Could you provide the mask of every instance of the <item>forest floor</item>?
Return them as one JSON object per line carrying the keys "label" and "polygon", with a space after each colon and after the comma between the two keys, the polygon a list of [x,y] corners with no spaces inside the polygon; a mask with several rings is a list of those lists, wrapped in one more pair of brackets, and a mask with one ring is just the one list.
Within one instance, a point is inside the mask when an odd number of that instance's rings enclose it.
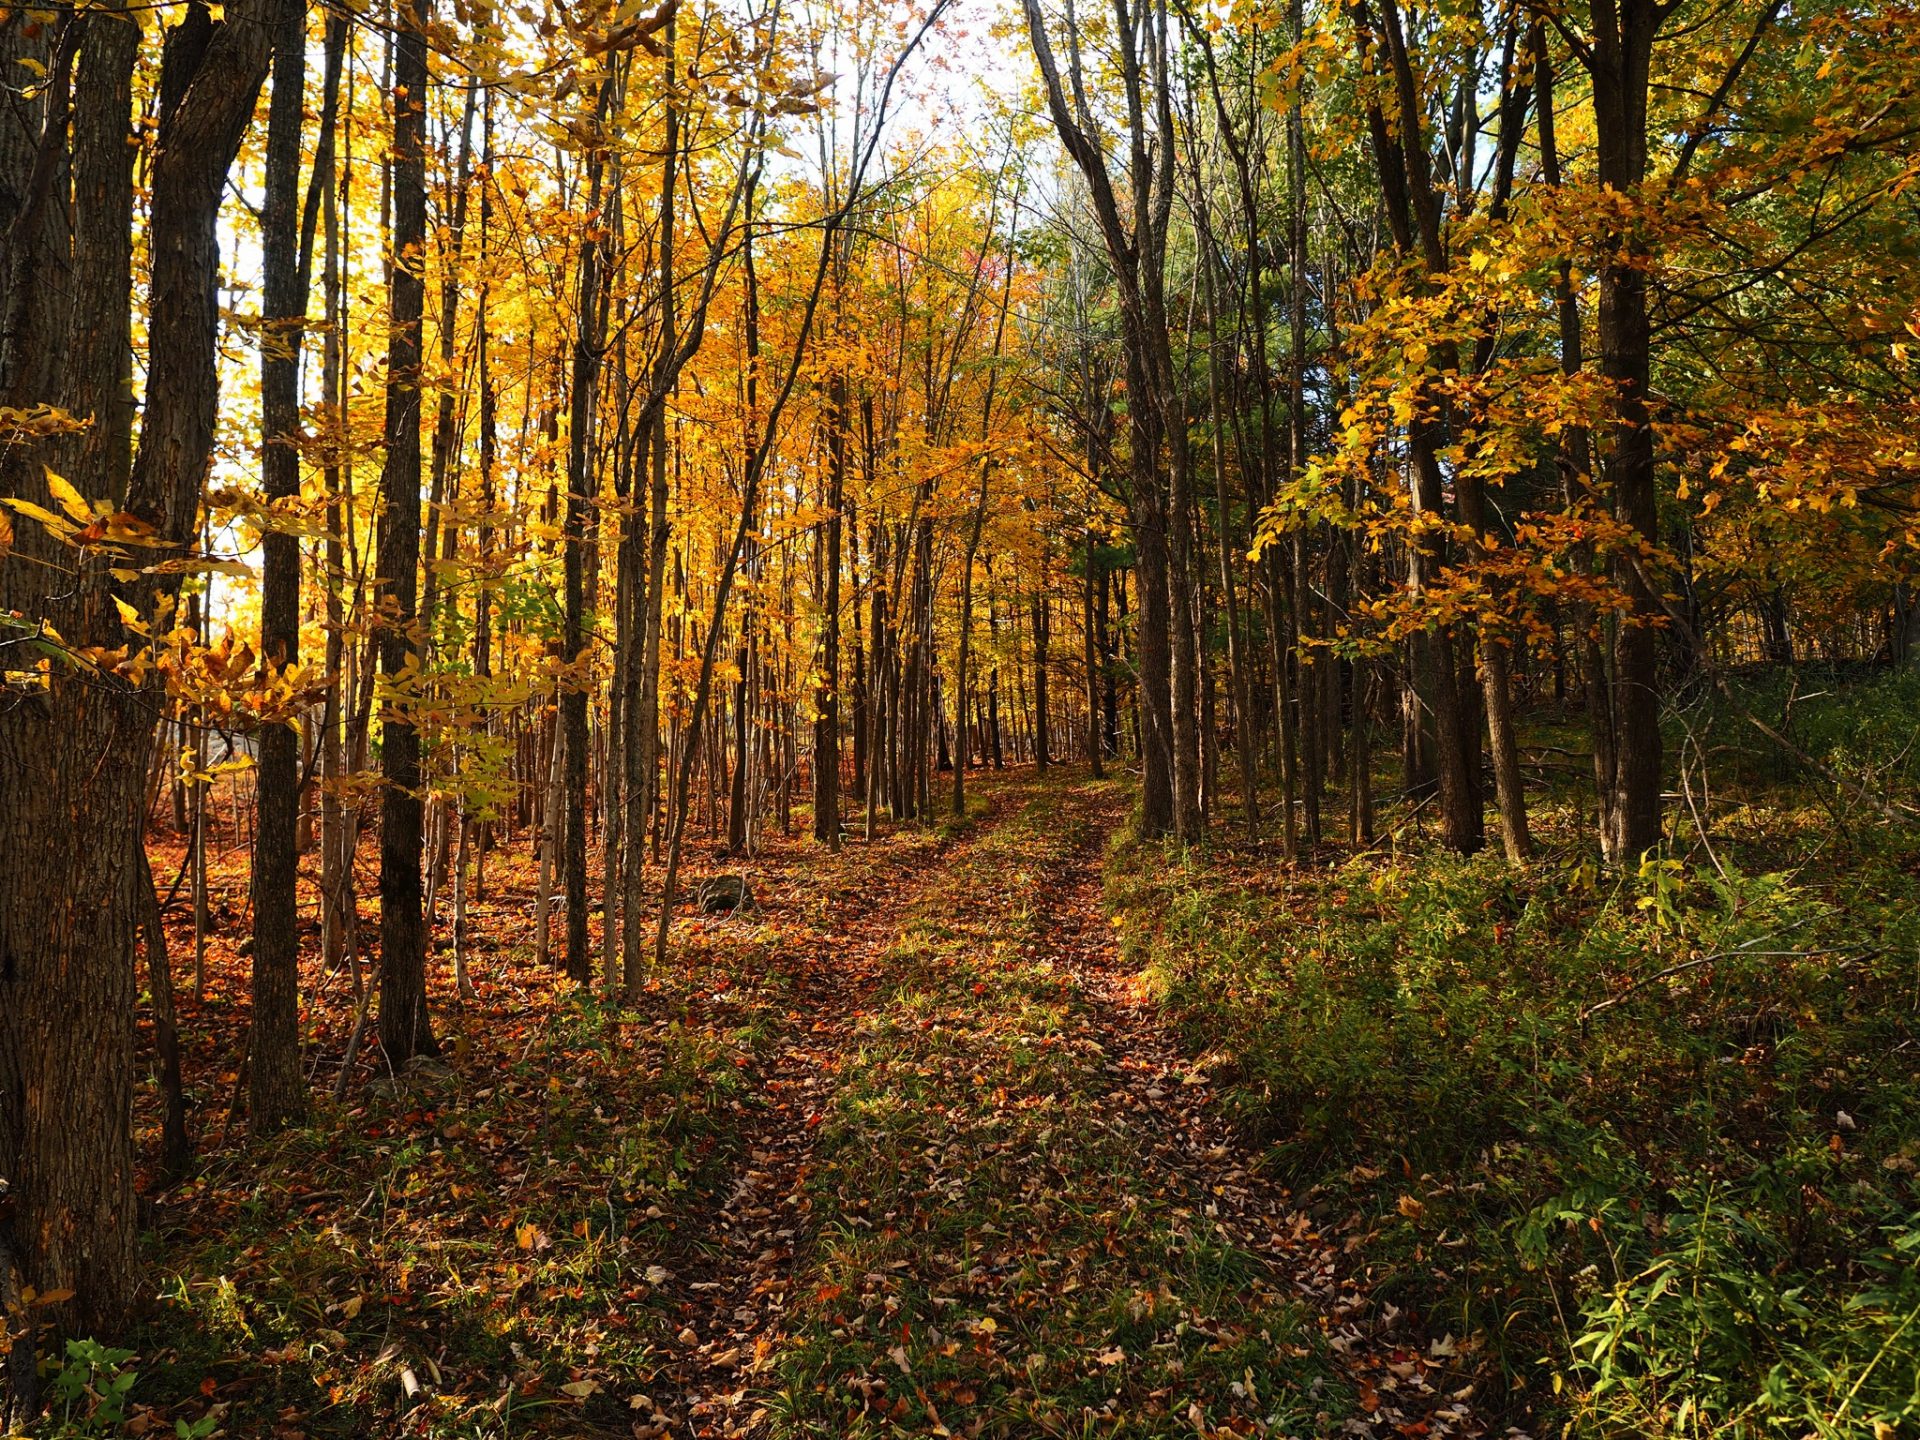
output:
{"label": "forest floor", "polygon": [[[636,1010],[605,1004],[532,961],[531,865],[506,853],[489,863],[491,892],[473,907],[475,998],[461,1006],[437,957],[433,1000],[448,1063],[394,1078],[365,1056],[342,1107],[327,1102],[354,1010],[345,977],[307,974],[314,1122],[267,1143],[250,1143],[233,1108],[245,1020],[244,851],[214,867],[219,922],[204,998],[181,997],[201,1167],[194,1180],[149,1197],[156,1304],[127,1357],[96,1363],[136,1372],[126,1429],[278,1437],[392,1435],[1253,1435],[1474,1433],[1474,1381],[1448,1342],[1365,1290],[1357,1225],[1269,1183],[1218,1113],[1210,1057],[1184,1054],[1122,952],[1102,905],[1102,862],[1126,803],[1122,788],[1072,771],[980,776],[966,819],[849,843],[838,856],[777,836],[747,862],[702,853],[695,872],[737,868],[755,889],[750,911],[678,922],[673,963]],[[180,861],[164,843],[154,857],[163,889]],[[175,924],[176,970],[192,942]]]}

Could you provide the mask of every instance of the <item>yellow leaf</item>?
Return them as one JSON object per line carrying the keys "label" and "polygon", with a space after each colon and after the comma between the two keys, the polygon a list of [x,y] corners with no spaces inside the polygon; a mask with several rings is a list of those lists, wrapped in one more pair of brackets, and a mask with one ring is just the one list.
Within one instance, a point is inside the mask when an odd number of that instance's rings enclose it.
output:
{"label": "yellow leaf", "polygon": [[19,513],[36,520],[63,538],[74,533],[73,525],[61,517],[32,502],[12,497],[0,498],[0,504],[5,504]]}
{"label": "yellow leaf", "polygon": [[65,479],[49,468],[45,468],[45,477],[51,494],[73,520],[83,523],[91,522],[93,516],[92,511],[78,491]]}

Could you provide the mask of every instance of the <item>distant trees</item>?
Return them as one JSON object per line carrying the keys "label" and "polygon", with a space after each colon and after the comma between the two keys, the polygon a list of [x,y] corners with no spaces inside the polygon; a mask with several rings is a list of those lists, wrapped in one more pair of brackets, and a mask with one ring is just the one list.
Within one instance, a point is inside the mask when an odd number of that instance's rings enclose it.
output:
{"label": "distant trees", "polygon": [[[1610,861],[1630,864],[1662,840],[1662,704],[1677,684],[1728,654],[1791,659],[1768,578],[1789,564],[1813,594],[1898,597],[1914,559],[1909,536],[1884,523],[1914,500],[1906,403],[1860,370],[1911,363],[1891,315],[1913,316],[1913,225],[1884,204],[1913,174],[1899,130],[1911,101],[1866,47],[1839,39],[1840,19],[1761,3],[1711,13],[1683,5],[1597,5],[1574,14],[1518,9],[1468,20],[1399,0],[1167,17],[1152,1],[1090,16],[1028,0],[1024,15],[1052,121],[1084,190],[1071,190],[1068,244],[1102,268],[1127,374],[1104,398],[1127,416],[1121,443],[1099,448],[1092,402],[1058,382],[1047,393],[1060,433],[1092,447],[1086,467],[1126,476],[1141,720],[1143,825],[1192,836],[1184,766],[1197,762],[1202,813],[1226,797],[1212,749],[1229,733],[1239,757],[1242,819],[1257,824],[1256,766],[1278,780],[1282,848],[1318,844],[1328,784],[1347,780],[1350,835],[1372,830],[1371,733],[1398,721],[1406,794],[1434,811],[1444,843],[1464,853],[1483,845],[1489,778],[1504,851],[1518,863],[1532,850],[1519,712],[1543,694],[1582,701],[1590,722],[1597,838]],[[1896,654],[1901,625],[1877,620],[1834,645],[1848,655]],[[1805,565],[1789,531],[1815,527],[1855,568]],[[1810,302],[1844,251],[1858,268],[1838,311]],[[1824,83],[1811,81],[1808,45],[1830,55]],[[1862,386],[1837,404],[1822,371]],[[1911,16],[1888,12],[1875,34],[1910,31]],[[1212,690],[1215,654],[1229,670],[1223,695]],[[1569,129],[1600,141],[1571,157]]]}

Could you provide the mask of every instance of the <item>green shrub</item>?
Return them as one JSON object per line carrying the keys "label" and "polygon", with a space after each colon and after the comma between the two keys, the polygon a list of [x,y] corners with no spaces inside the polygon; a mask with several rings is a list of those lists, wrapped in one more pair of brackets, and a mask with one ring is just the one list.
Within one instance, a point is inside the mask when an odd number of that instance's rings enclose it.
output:
{"label": "green shrub", "polygon": [[[1777,797],[1690,855],[1658,855],[1609,877],[1574,842],[1569,861],[1518,872],[1494,857],[1372,856],[1339,868],[1295,871],[1277,892],[1226,862],[1174,861],[1159,846],[1124,844],[1109,863],[1109,903],[1193,1053],[1216,1056],[1229,1109],[1312,1207],[1364,1215],[1377,1293],[1421,1310],[1431,1329],[1475,1332],[1501,1365],[1512,1419],[1599,1435],[1901,1435],[1920,1423],[1920,1192],[1920,1092],[1920,927],[1913,837],[1882,833],[1849,848]],[[1789,849],[1800,868],[1766,868]]]}
{"label": "green shrub", "polygon": [[1912,1215],[1887,1226],[1881,1243],[1857,1257],[1861,1272],[1851,1286],[1802,1271],[1770,1220],[1777,1212],[1763,1185],[1727,1192],[1711,1184],[1675,1195],[1687,1204],[1666,1218],[1657,1245],[1632,1244],[1634,1270],[1591,1292],[1581,1309],[1581,1327],[1570,1346],[1573,1371],[1584,1383],[1581,1418],[1610,1435],[1764,1433],[1829,1437],[1896,1434],[1901,1423],[1920,1420],[1920,1229]]}

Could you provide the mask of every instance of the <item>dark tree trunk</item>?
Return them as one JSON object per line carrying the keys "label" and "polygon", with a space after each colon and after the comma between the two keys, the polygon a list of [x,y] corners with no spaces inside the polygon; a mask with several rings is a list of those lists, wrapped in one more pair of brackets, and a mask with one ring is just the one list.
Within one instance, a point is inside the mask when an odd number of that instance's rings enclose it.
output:
{"label": "dark tree trunk", "polygon": [[[1391,83],[1380,88],[1392,98],[1394,122],[1390,124],[1379,98],[1369,101],[1367,117],[1386,215],[1396,249],[1409,259],[1418,259],[1431,277],[1444,275],[1448,269],[1440,217],[1441,201],[1434,182],[1413,68],[1408,53],[1397,0],[1381,0],[1382,35],[1375,36],[1364,6],[1352,12],[1358,44],[1383,56]],[[1484,819],[1470,685],[1460,684],[1460,640],[1451,625],[1436,625],[1414,637],[1414,683],[1421,705],[1431,715],[1443,841],[1460,853],[1474,853],[1484,844]],[[1445,518],[1447,486],[1439,458],[1448,438],[1438,417],[1423,413],[1408,426],[1411,498],[1415,512]],[[1447,566],[1446,535],[1437,528],[1409,548],[1409,587],[1418,595],[1436,581]],[[1443,372],[1459,363],[1451,344],[1435,346],[1434,371]]]}
{"label": "dark tree trunk", "polygon": [[[9,209],[0,278],[0,400],[15,406],[49,401],[94,422],[85,434],[10,453],[1,483],[12,496],[47,502],[43,463],[55,461],[85,495],[118,501],[176,554],[190,543],[211,451],[216,400],[217,218],[224,181],[263,78],[278,7],[269,0],[238,0],[224,24],[196,6],[169,35],[162,67],[147,233],[152,257],[148,384],[139,457],[128,476],[132,202],[132,73],[141,32],[123,14],[97,9],[54,29],[49,81],[40,99],[12,105],[0,127],[0,208]],[[0,1286],[73,1292],[40,1312],[56,1329],[109,1334],[121,1324],[135,1293],[136,1269],[131,1122],[135,940],[147,905],[141,893],[146,773],[158,695],[115,678],[83,675],[56,661],[46,685],[0,696],[0,853],[22,860],[0,867],[0,1173],[9,1185],[0,1209]],[[0,607],[56,627],[69,645],[138,645],[119,617],[126,604],[150,627],[175,588],[168,580],[115,581],[98,558],[79,564],[37,527],[20,527],[15,548],[57,564],[0,566]],[[0,1420],[26,1419],[32,1340],[14,1344]],[[6,26],[8,58],[40,42]],[[16,170],[20,141],[50,164]],[[68,68],[77,39],[82,55],[69,106]]]}
{"label": "dark tree trunk", "polygon": [[[736,679],[733,698],[734,758],[728,802],[728,854],[737,856],[746,852],[749,836],[749,764],[751,752],[750,722],[753,673],[756,661],[753,639],[753,613],[750,601],[743,606],[738,622],[739,642],[736,652]],[[755,571],[751,539],[746,563],[749,576]]]}
{"label": "dark tree trunk", "polygon": [[[587,532],[594,480],[594,425],[604,317],[603,289],[604,245],[595,233],[582,239],[579,258],[576,322],[571,370],[567,500],[563,563],[565,658],[570,671],[562,686],[560,708],[565,738],[565,826],[564,878],[566,901],[565,973],[583,986],[592,982],[592,962],[588,936],[587,866],[588,684],[585,636]],[[603,153],[596,143],[588,162],[589,180],[588,213],[599,213],[604,179]],[[596,127],[604,127],[616,86],[603,78],[596,106]]]}
{"label": "dark tree trunk", "polygon": [[[13,1335],[0,1398],[0,1431],[37,1418],[34,1334],[15,1319],[23,1290],[73,1289],[76,1297],[45,1316],[59,1328],[111,1329],[123,1315],[134,1285],[134,1217],[132,1188],[133,908],[124,875],[141,852],[144,779],[142,697],[114,682],[96,685],[73,667],[55,664],[45,686],[0,689],[0,853],[11,858],[0,869],[0,1183],[0,1291]],[[113,402],[130,346],[131,75],[138,32],[122,18],[101,14],[53,26],[6,25],[0,50],[17,76],[28,59],[50,78],[39,95],[16,94],[0,119],[0,317],[0,403],[52,401],[99,424],[83,452],[62,457],[61,469],[86,495],[121,496],[127,484],[130,432]],[[95,564],[68,583],[72,555],[36,524],[15,526],[15,555],[0,567],[0,608],[52,625],[73,644],[126,642],[104,575]],[[41,466],[51,452],[15,443],[0,464],[0,492],[52,506]],[[87,38],[74,84],[73,47]],[[51,281],[71,264],[72,286]]]}
{"label": "dark tree trunk", "polygon": [[[1106,757],[1116,760],[1120,755],[1121,733],[1115,647],[1111,624],[1112,597],[1115,578],[1103,558],[1099,563],[1095,607],[1096,647],[1101,673],[1101,743]],[[1123,575],[1118,582],[1125,585]]]}
{"label": "dark tree trunk", "polygon": [[[1651,260],[1644,228],[1629,221],[1603,237],[1598,278],[1598,351],[1603,373],[1612,386],[1614,423],[1607,469],[1616,516],[1650,545],[1657,537],[1655,438],[1649,411],[1651,339],[1646,280]],[[1615,582],[1631,600],[1631,611],[1615,632],[1610,703],[1615,757],[1604,847],[1615,863],[1629,863],[1661,840],[1660,784],[1662,760],[1656,623],[1661,607],[1638,556],[1626,547],[1615,563]],[[1627,197],[1638,198],[1647,175],[1647,113],[1651,57],[1662,8],[1650,0],[1594,0],[1591,8],[1594,34],[1589,66],[1598,139],[1596,165],[1598,182]]]}
{"label": "dark tree trunk", "polygon": [[[646,520],[631,542],[637,565],[633,602],[640,631],[627,676],[624,791],[627,841],[621,876],[625,923],[622,956],[623,991],[629,1004],[637,1002],[645,983],[644,933],[640,922],[646,831],[655,811],[658,762],[658,675],[668,533],[667,433],[663,406],[639,420],[649,481]],[[674,199],[679,151],[679,109],[670,102],[666,111],[657,249],[660,291],[658,366],[665,367],[677,348],[673,278],[676,250]],[[671,88],[677,30],[671,14],[663,36],[668,55],[665,74]],[[663,368],[656,372],[651,399],[663,399],[670,376]],[[647,537],[643,560],[640,539]]]}
{"label": "dark tree trunk", "polygon": [[[1078,26],[1069,10],[1065,31],[1073,80],[1071,97],[1062,77],[1038,0],[1024,0],[1028,34],[1042,75],[1053,125],[1087,184],[1117,287],[1123,326],[1131,432],[1131,517],[1136,543],[1137,619],[1136,652],[1142,757],[1141,827],[1144,834],[1197,838],[1197,748],[1192,709],[1194,670],[1186,587],[1186,469],[1184,415],[1173,373],[1162,293],[1175,152],[1165,4],[1121,28],[1115,53],[1128,98],[1126,160],[1131,216],[1122,220],[1119,196],[1082,93]],[[1161,471],[1161,446],[1170,439],[1174,446],[1171,488]]]}
{"label": "dark tree trunk", "polygon": [[828,491],[825,498],[826,514],[821,536],[824,585],[819,685],[816,691],[814,836],[837,852],[841,843],[840,796],[840,758],[841,752],[839,680],[842,508],[844,503],[847,439],[847,390],[845,377],[836,371],[829,383],[828,428]]}
{"label": "dark tree trunk", "polygon": [[[380,1039],[389,1063],[398,1068],[419,1055],[438,1056],[427,1004],[421,855],[423,840],[421,737],[404,703],[407,671],[419,663],[422,650],[417,624],[421,483],[420,443],[423,281],[413,265],[394,264],[389,279],[390,328],[384,433],[385,459],[377,567],[380,603],[386,617],[379,634],[379,671],[396,692],[383,702],[382,727]],[[392,246],[397,257],[421,254],[426,240],[425,103],[428,79],[426,49],[431,0],[411,0],[399,10],[395,40],[392,158]]]}
{"label": "dark tree trunk", "polygon": [[[1588,719],[1598,816],[1603,848],[1611,844],[1616,752],[1605,647],[1602,643],[1594,605],[1580,602],[1572,611],[1581,672],[1582,700]],[[1533,30],[1534,81],[1538,95],[1540,151],[1545,182],[1557,189],[1561,183],[1555,125],[1553,70],[1543,24]],[[1561,261],[1555,283],[1562,370],[1567,376],[1579,373],[1585,366],[1581,311],[1572,281],[1571,262]],[[1593,499],[1592,441],[1585,427],[1568,427],[1558,458],[1564,502],[1569,509]],[[1583,574],[1592,572],[1594,559],[1590,546],[1575,551],[1574,564]]]}
{"label": "dark tree trunk", "polygon": [[1085,534],[1085,558],[1082,588],[1082,659],[1084,674],[1084,699],[1086,715],[1084,746],[1091,773],[1095,779],[1103,778],[1103,729],[1100,704],[1097,642],[1095,621],[1096,555],[1096,540],[1090,527]]}
{"label": "dark tree trunk", "polygon": [[[1136,553],[1135,573],[1138,596],[1135,631],[1142,772],[1140,829],[1147,836],[1171,835],[1176,825],[1171,721],[1171,644],[1168,598],[1168,545],[1164,510],[1158,494],[1157,457],[1159,437],[1146,405],[1131,406],[1133,462],[1133,523]],[[1133,393],[1143,393],[1143,377]]]}
{"label": "dark tree trunk", "polygon": [[[1308,449],[1305,377],[1307,362],[1306,320],[1307,248],[1305,154],[1303,107],[1304,87],[1293,87],[1286,125],[1289,199],[1289,277],[1288,456],[1290,472],[1296,480],[1305,470]],[[1313,627],[1308,551],[1305,534],[1297,530],[1293,535],[1289,632],[1295,657],[1299,751],[1304,773],[1300,776],[1306,841],[1313,848],[1321,839],[1320,800],[1324,774],[1323,746],[1313,697],[1318,668],[1310,648],[1301,644],[1302,634],[1310,635]],[[1289,0],[1289,27],[1296,44],[1305,44],[1302,0]]]}
{"label": "dark tree trunk", "polygon": [[[258,828],[253,879],[252,1018],[249,1046],[249,1114],[252,1133],[265,1135],[303,1119],[306,1111],[298,1016],[297,836],[300,741],[293,724],[266,725],[260,736],[257,775]],[[306,311],[308,278],[301,263],[298,198],[304,105],[305,15],[299,0],[283,7],[274,37],[261,237],[264,286],[261,356],[262,470],[264,496],[270,504],[299,495],[298,406],[299,358]],[[262,538],[261,655],[267,668],[283,670],[299,662],[300,544],[292,530],[268,529]]]}
{"label": "dark tree trunk", "polygon": [[1051,620],[1048,598],[1043,591],[1037,591],[1032,600],[1032,619],[1034,634],[1034,757],[1036,768],[1044,772],[1051,761],[1051,739],[1049,723],[1050,696],[1049,691]]}

